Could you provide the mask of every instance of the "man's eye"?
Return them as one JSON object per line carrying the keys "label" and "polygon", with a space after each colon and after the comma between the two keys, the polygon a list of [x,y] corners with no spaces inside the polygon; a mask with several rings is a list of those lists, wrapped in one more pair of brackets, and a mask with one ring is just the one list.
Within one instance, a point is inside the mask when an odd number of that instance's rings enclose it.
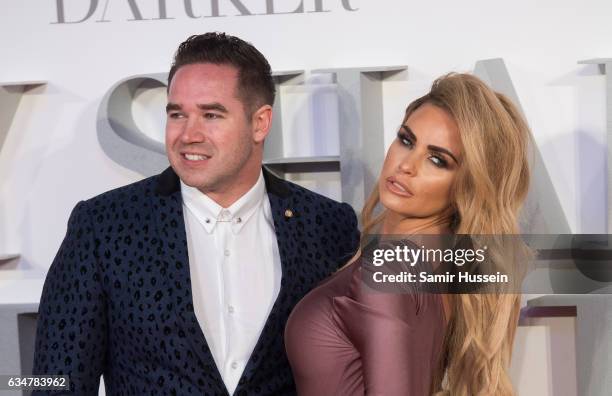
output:
{"label": "man's eye", "polygon": [[168,114],[168,117],[174,119],[182,118],[183,117],[182,113],[174,112]]}
{"label": "man's eye", "polygon": [[205,113],[204,117],[207,119],[216,119],[221,118],[220,115],[219,115],[215,113]]}

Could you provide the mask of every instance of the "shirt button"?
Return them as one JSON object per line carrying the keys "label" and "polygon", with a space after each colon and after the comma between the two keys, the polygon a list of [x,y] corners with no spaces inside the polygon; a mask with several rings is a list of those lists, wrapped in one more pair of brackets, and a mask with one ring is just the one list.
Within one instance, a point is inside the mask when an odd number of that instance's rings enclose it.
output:
{"label": "shirt button", "polygon": [[228,312],[231,314],[233,314],[235,310],[233,306],[229,305],[231,306],[228,306]]}
{"label": "shirt button", "polygon": [[225,249],[224,254],[225,256],[229,256],[230,255],[230,251],[227,249]]}
{"label": "shirt button", "polygon": [[238,365],[237,362],[232,362],[231,364],[231,368],[233,369],[237,369]]}

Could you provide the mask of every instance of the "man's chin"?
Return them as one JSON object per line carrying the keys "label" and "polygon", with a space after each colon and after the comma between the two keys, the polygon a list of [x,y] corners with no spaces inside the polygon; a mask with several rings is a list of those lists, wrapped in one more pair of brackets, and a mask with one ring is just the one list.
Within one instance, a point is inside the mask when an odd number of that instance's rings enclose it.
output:
{"label": "man's chin", "polygon": [[191,172],[186,172],[182,171],[176,172],[176,168],[175,171],[179,177],[182,182],[186,185],[197,189],[203,191],[210,189],[210,188],[213,183],[209,180],[202,177],[202,175],[196,175]]}
{"label": "man's chin", "polygon": [[201,180],[197,180],[186,178],[188,179],[181,179],[185,185],[186,184],[187,186],[195,188],[201,191],[206,191],[211,189],[210,187],[210,183],[206,181]]}

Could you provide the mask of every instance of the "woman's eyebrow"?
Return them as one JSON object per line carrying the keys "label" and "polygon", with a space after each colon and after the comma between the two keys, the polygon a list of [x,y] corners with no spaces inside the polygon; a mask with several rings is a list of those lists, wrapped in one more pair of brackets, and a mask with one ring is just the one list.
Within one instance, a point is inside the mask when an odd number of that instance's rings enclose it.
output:
{"label": "woman's eyebrow", "polygon": [[444,153],[451,157],[455,162],[455,163],[459,164],[458,161],[454,155],[448,150],[444,148],[438,146],[432,145],[428,145],[427,148],[433,151]]}
{"label": "woman's eyebrow", "polygon": [[408,135],[408,136],[416,142],[417,141],[417,137],[416,136],[412,131],[407,125],[401,125],[401,129],[403,129]]}
{"label": "woman's eyebrow", "polygon": [[[459,164],[458,160],[457,159],[453,154],[452,152],[447,149],[438,146],[432,145],[427,145],[428,149],[434,151],[443,153],[451,157],[455,162],[455,163]],[[417,138],[416,136],[410,128],[406,125],[401,125],[401,130],[402,128],[407,135],[415,142],[417,142]]]}

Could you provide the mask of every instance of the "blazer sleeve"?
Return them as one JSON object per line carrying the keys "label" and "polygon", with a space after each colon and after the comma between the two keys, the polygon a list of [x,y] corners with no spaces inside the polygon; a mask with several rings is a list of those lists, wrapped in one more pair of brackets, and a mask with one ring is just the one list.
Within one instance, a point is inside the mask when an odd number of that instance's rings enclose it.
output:
{"label": "blazer sleeve", "polygon": [[360,234],[358,227],[358,221],[355,213],[352,207],[346,203],[342,203],[341,208],[341,219],[343,220],[340,225],[340,239],[341,243],[338,244],[339,251],[338,254],[339,259],[338,263],[338,267],[342,267],[352,258],[359,248]]}
{"label": "blazer sleeve", "polygon": [[71,391],[35,391],[33,395],[98,395],[100,375],[104,372],[107,342],[107,319],[106,300],[101,273],[99,266],[97,248],[100,242],[95,236],[92,220],[84,202],[80,202],[73,210],[69,220],[67,233],[51,266],[47,275],[39,307],[33,373],[41,375],[69,375]]}

